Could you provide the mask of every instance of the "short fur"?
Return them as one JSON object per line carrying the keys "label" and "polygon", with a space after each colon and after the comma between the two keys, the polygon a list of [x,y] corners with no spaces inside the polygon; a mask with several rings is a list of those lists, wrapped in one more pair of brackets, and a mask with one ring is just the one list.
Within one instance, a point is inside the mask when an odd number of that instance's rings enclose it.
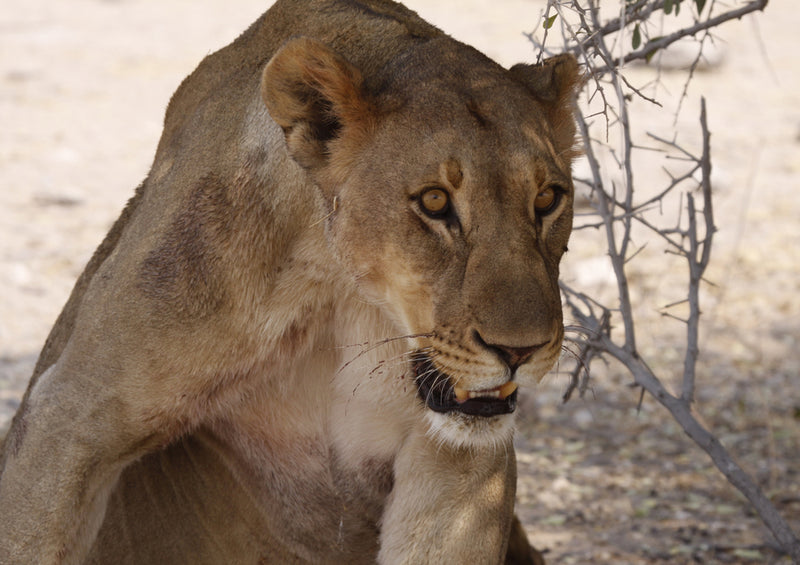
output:
{"label": "short fur", "polygon": [[[5,564],[298,563],[533,563],[520,525],[512,522],[516,475],[510,413],[486,417],[430,410],[418,393],[413,362],[424,355],[448,383],[469,391],[488,391],[514,378],[527,383],[541,378],[558,356],[563,333],[557,276],[571,227],[572,100],[579,77],[575,59],[562,55],[539,65],[504,69],[388,0],[281,0],[231,45],[206,58],[172,96],[153,168],[85,269],[47,341],[0,457],[0,562]],[[447,217],[431,217],[421,208],[420,193],[432,185],[448,191],[451,207]],[[536,210],[533,199],[548,186],[559,190],[554,209]]]}

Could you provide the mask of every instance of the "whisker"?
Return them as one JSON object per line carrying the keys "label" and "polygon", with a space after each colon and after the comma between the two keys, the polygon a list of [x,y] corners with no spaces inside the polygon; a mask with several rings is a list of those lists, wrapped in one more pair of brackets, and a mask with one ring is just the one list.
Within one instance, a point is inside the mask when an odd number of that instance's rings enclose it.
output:
{"label": "whisker", "polygon": [[427,333],[420,333],[418,334],[411,334],[385,338],[373,343],[368,342],[336,347],[339,348],[362,347],[363,349],[356,354],[353,358],[346,362],[339,368],[338,373],[342,371],[355,361],[367,353],[374,350],[379,347],[386,344],[401,340],[423,337],[429,337],[433,334]]}
{"label": "whisker", "polygon": [[597,331],[578,325],[564,325],[564,332],[570,332],[590,336],[595,336],[599,333]]}
{"label": "whisker", "polygon": [[[409,362],[414,362],[414,356],[418,350],[413,351],[403,351],[398,354],[388,358],[382,359],[372,366],[368,361],[361,367],[356,368],[356,371],[362,373],[362,379],[372,379],[376,374],[391,373],[398,367],[408,367]],[[402,374],[406,374],[405,369]],[[356,362],[355,359],[351,361]]]}
{"label": "whisker", "polygon": [[581,363],[581,358],[578,352],[576,352],[567,345],[566,344],[562,344],[560,348],[562,352],[566,353],[576,361]]}

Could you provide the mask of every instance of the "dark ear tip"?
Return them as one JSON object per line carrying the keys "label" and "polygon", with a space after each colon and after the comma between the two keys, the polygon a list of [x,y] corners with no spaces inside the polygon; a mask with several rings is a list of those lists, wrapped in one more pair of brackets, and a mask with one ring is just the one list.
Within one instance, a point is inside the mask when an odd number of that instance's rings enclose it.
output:
{"label": "dark ear tip", "polygon": [[510,70],[515,73],[539,71],[554,70],[559,67],[565,70],[577,70],[579,65],[576,57],[571,53],[563,53],[544,59],[537,63],[518,63],[512,66]]}
{"label": "dark ear tip", "polygon": [[511,67],[510,71],[512,75],[528,87],[536,97],[545,102],[553,103],[575,94],[575,90],[583,83],[583,77],[577,60],[572,53],[563,53],[544,60],[536,64],[517,64]]}
{"label": "dark ear tip", "polygon": [[536,64],[530,66],[532,67],[547,68],[547,67],[556,68],[560,67],[566,69],[577,69],[578,63],[576,57],[571,53],[561,53],[547,58]]}
{"label": "dark ear tip", "polygon": [[570,53],[563,53],[547,59],[541,63],[543,67],[549,68],[552,74],[552,79],[553,85],[556,89],[561,90],[571,88],[580,83],[582,79],[582,75],[579,69],[579,64],[575,56]]}
{"label": "dark ear tip", "polygon": [[583,74],[580,70],[580,66],[576,57],[570,53],[564,53],[551,58],[546,61],[553,65],[554,72],[558,81],[559,77],[563,80],[570,81],[574,84],[578,84],[582,82],[583,78]]}

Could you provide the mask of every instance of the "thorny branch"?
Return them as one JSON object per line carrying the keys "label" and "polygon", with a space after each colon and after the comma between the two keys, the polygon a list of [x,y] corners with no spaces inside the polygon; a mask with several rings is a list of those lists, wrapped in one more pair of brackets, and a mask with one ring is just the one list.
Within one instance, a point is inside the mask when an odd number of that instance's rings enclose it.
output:
{"label": "thorny branch", "polygon": [[[711,152],[705,100],[701,101],[700,124],[702,135],[702,154],[696,156],[675,142],[650,136],[691,164],[687,173],[671,177],[668,186],[638,204],[634,196],[633,162],[635,146],[626,105],[633,94],[656,104],[655,100],[643,96],[622,74],[625,65],[636,60],[650,61],[653,54],[684,38],[700,36],[700,52],[689,70],[689,80],[711,30],[726,22],[765,8],[768,0],[752,0],[714,15],[716,3],[712,0],[706,10],[704,0],[685,1],[695,11],[692,24],[660,37],[642,37],[641,32],[656,15],[667,14],[667,4],[674,6],[679,0],[628,0],[622,3],[618,17],[602,23],[598,0],[549,0],[544,17],[544,37],[538,42],[532,33],[528,36],[543,55],[549,30],[559,18],[564,45],[586,63],[591,91],[587,98],[601,97],[603,109],[598,115],[606,118],[606,142],[592,139],[592,119],[579,111],[577,120],[591,177],[583,181],[591,187],[597,220],[577,227],[594,227],[604,231],[610,260],[616,280],[617,304],[613,309],[562,283],[566,305],[578,323],[581,336],[569,339],[577,350],[569,350],[579,358],[563,398],[566,402],[576,389],[581,393],[586,390],[591,362],[606,355],[620,361],[634,377],[635,382],[665,407],[684,430],[710,457],[729,482],[749,500],[787,555],[800,565],[800,541],[760,488],[693,413],[697,361],[699,353],[700,300],[699,293],[704,273],[710,262],[715,229],[711,185]],[[686,260],[688,275],[686,302],[686,346],[680,395],[671,394],[637,351],[634,313],[626,268],[641,249],[633,249],[632,229],[635,224],[643,226],[666,241],[669,252]],[[654,225],[645,215],[651,208],[663,206],[665,199],[677,192],[686,204],[686,219],[670,229]],[[599,148],[611,154],[620,170],[621,182],[609,184],[603,177]],[[608,141],[612,130],[621,142],[617,149],[610,148]],[[613,322],[621,323],[622,336],[612,331]],[[692,191],[685,188],[696,176],[700,178]],[[638,38],[625,48],[634,28]]]}
{"label": "thorny branch", "polygon": [[[653,54],[686,37],[693,37],[700,33],[718,26],[728,21],[739,19],[748,14],[757,11],[763,11],[769,0],[754,0],[739,8],[730,10],[718,16],[697,22],[693,25],[681,29],[666,36],[653,39],[637,50],[627,53],[617,62],[617,66],[622,66],[636,60],[649,60]],[[613,66],[595,68],[596,73],[604,74],[613,68]]]}
{"label": "thorny branch", "polygon": [[[627,27],[641,23],[647,23],[655,14],[664,10],[666,0],[637,0],[623,4],[620,16],[603,24],[599,22],[599,0],[587,0],[586,5],[580,0],[549,0],[545,17],[546,21],[554,16],[549,15],[551,9],[561,16],[563,22],[568,22],[569,18],[565,17],[568,10],[576,14],[579,22],[577,26],[565,23],[563,31],[567,37],[566,50],[584,58],[597,56],[598,51],[607,50],[606,38],[622,32]],[[591,72],[599,77],[615,69],[637,60],[649,61],[654,54],[687,37],[694,37],[734,19],[739,19],[751,13],[764,10],[768,4],[768,0],[751,0],[742,6],[728,10],[716,16],[703,19],[698,18],[692,25],[681,28],[667,35],[652,38],[639,48],[635,48],[617,59],[606,61],[604,66],[590,67]],[[526,34],[529,40],[543,52],[546,52],[547,28],[541,42],[532,33]],[[594,24],[589,26],[589,19]]]}

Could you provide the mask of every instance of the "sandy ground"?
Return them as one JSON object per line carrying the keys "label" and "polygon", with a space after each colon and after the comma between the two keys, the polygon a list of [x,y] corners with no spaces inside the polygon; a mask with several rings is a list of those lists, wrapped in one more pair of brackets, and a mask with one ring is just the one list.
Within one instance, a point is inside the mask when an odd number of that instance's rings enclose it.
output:
{"label": "sandy ground", "polygon": [[[86,261],[148,168],[159,136],[164,108],[173,90],[204,55],[230,42],[265,9],[269,2],[204,0],[70,0],[6,0],[0,19],[0,426],[14,411],[40,346]],[[800,14],[788,0],[774,0],[763,15],[724,26],[715,45],[715,67],[697,75],[676,121],[672,112],[683,83],[678,72],[658,75],[649,67],[630,70],[637,84],[657,83],[645,91],[666,103],[664,113],[637,99],[631,107],[641,129],[670,136],[674,119],[680,138],[696,144],[700,94],[707,98],[714,151],[714,182],[719,233],[703,299],[704,321],[697,410],[765,489],[782,512],[800,529],[800,342],[800,199],[795,197],[800,175],[800,68],[796,56]],[[519,511],[536,545],[546,550],[552,563],[769,563],[781,560],[754,514],[657,404],[648,399],[637,413],[638,392],[627,387],[629,379],[618,367],[597,367],[590,395],[561,406],[560,400],[567,378],[556,373],[525,398],[518,443],[520,464]],[[535,57],[521,31],[537,29],[543,2],[521,0],[415,0],[407,4],[456,37],[474,45],[505,65]],[[655,245],[631,264],[642,354],[668,383],[681,371],[681,326],[662,317],[662,308],[682,293],[683,276]],[[582,232],[574,237],[564,267],[564,278],[591,294],[609,293],[608,267],[596,233]],[[644,157],[636,175],[642,185],[659,178],[657,166]]]}

